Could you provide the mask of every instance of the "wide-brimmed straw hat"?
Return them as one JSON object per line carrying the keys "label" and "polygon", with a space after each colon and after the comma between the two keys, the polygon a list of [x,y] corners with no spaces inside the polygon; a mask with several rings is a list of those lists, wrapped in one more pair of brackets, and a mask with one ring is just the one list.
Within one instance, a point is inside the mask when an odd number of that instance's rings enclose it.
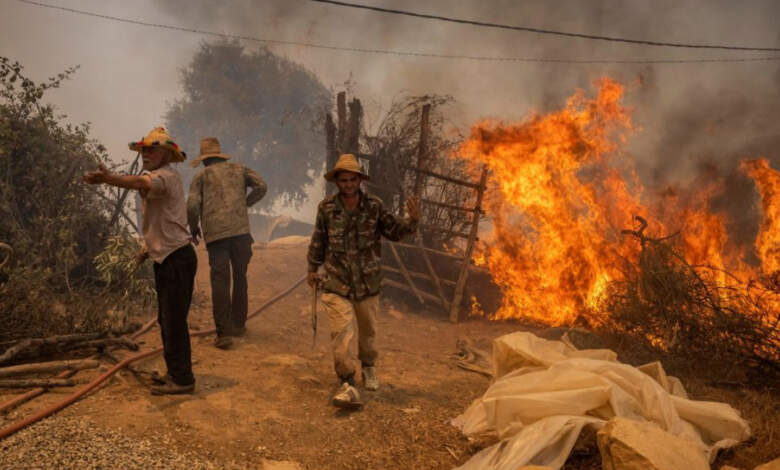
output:
{"label": "wide-brimmed straw hat", "polygon": [[352,154],[341,154],[333,169],[325,173],[324,178],[328,181],[334,181],[336,173],[343,171],[347,171],[360,174],[362,178],[368,180],[369,176],[364,172],[360,165],[356,156]]}
{"label": "wide-brimmed straw hat", "polygon": [[231,158],[229,155],[221,153],[221,150],[219,140],[215,137],[206,137],[201,140],[200,145],[200,154],[191,163],[192,167],[196,167],[204,160],[208,158],[220,158],[226,160]]}
{"label": "wide-brimmed straw hat", "polygon": [[143,147],[152,147],[159,146],[171,150],[174,162],[183,162],[186,158],[186,153],[182,151],[180,147],[173,141],[163,127],[156,127],[150,131],[148,135],[139,141],[129,142],[129,148],[134,151],[141,151]]}

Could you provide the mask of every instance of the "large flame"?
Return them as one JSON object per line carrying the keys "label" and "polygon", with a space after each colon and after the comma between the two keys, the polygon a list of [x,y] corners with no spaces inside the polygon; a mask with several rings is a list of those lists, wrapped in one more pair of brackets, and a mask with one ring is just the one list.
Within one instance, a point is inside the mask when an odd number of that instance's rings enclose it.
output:
{"label": "large flame", "polygon": [[754,180],[761,196],[763,213],[763,219],[758,236],[755,243],[755,247],[761,260],[761,269],[765,275],[777,277],[780,270],[780,173],[770,168],[767,159],[744,161],[741,168]]}
{"label": "large flame", "polygon": [[[598,321],[599,313],[593,311],[609,282],[621,276],[621,266],[637,260],[639,245],[636,239],[622,235],[620,230],[632,227],[634,216],[643,216],[658,237],[678,231],[686,260],[690,265],[710,265],[716,281],[727,282],[723,269],[744,271],[743,255],[728,241],[725,216],[709,212],[709,200],[721,192],[719,181],[699,182],[687,190],[678,188],[643,197],[643,189],[634,172],[631,160],[621,152],[621,145],[634,130],[629,111],[620,104],[624,88],[613,80],[601,79],[597,96],[588,99],[581,90],[568,100],[563,110],[544,115],[535,114],[516,124],[482,122],[473,127],[470,137],[460,148],[458,154],[472,163],[486,165],[490,172],[484,207],[493,224],[492,233],[481,246],[476,257],[486,261],[493,279],[502,290],[503,304],[495,314],[496,318],[531,317],[552,324],[571,324],[581,315],[588,313],[590,321]],[[780,177],[763,161],[748,163],[748,172],[758,183],[764,198],[764,210],[768,217],[757,243],[760,259],[774,259],[764,265],[767,270],[776,271],[780,262],[780,223],[776,213],[780,202],[768,203],[767,198],[780,199]]]}

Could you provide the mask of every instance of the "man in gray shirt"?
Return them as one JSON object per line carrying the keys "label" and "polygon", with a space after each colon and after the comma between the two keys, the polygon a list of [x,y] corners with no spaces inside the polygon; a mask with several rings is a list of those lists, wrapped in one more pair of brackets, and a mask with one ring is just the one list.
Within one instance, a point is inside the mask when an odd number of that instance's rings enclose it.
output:
{"label": "man in gray shirt", "polygon": [[[196,168],[202,161],[206,167],[196,175],[191,182],[187,206],[188,222],[194,241],[201,233],[205,241],[209,257],[213,312],[217,333],[216,346],[225,350],[232,345],[232,337],[245,335],[248,305],[246,272],[252,253],[252,245],[247,208],[259,201],[267,191],[267,185],[256,172],[238,163],[228,162],[231,156],[221,153],[219,141],[214,137],[208,137],[201,140],[200,154],[191,164]],[[231,272],[233,282],[232,299],[230,294]]]}

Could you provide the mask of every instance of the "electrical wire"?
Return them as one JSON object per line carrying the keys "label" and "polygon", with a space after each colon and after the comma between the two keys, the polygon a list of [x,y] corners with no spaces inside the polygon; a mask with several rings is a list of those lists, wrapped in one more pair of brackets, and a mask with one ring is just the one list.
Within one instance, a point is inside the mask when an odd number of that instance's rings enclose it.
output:
{"label": "electrical wire", "polygon": [[351,3],[335,0],[309,0],[318,3],[325,3],[345,7],[354,8],[406,16],[478,26],[519,31],[584,39],[617,42],[648,46],[686,48],[727,50],[773,52],[780,52],[780,47],[757,47],[710,44],[694,44],[654,41],[617,37],[568,32],[521,26],[517,26],[461,19],[413,12]]}
{"label": "electrical wire", "polygon": [[476,61],[563,64],[632,64],[636,65],[651,64],[695,64],[718,63],[761,62],[780,61],[780,56],[740,58],[689,59],[654,59],[646,60],[636,59],[621,60],[599,59],[574,59],[515,57],[461,55],[376,49],[334,46],[321,44],[264,38],[228,33],[220,33],[206,30],[142,21],[108,15],[43,3],[31,0],[15,0],[20,3],[123,23],[156,28],[197,34],[228,39],[233,39],[251,42],[294,46],[361,53],[444,59],[454,59]]}

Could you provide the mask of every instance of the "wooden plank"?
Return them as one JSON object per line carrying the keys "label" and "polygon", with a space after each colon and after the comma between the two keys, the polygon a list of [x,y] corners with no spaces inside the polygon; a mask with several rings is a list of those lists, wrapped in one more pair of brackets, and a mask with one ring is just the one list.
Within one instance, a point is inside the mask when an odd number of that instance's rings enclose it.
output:
{"label": "wooden plank", "polygon": [[353,99],[349,104],[349,115],[345,139],[345,146],[346,152],[354,154],[358,152],[359,148],[359,137],[362,114],[362,107],[360,101],[354,97]]}
{"label": "wooden plank", "polygon": [[41,373],[56,372],[64,370],[72,370],[74,371],[86,369],[91,369],[99,367],[99,362],[95,360],[65,360],[61,361],[57,361],[38,363],[23,364],[14,366],[5,367],[0,369],[0,378],[9,377],[34,373]]}
{"label": "wooden plank", "polygon": [[426,169],[419,169],[415,167],[407,165],[400,165],[400,168],[418,172],[426,175],[432,177],[439,179],[458,185],[468,187],[479,190],[479,184],[468,181],[463,180],[440,174]]}
{"label": "wooden plank", "polygon": [[[448,252],[428,247],[422,246],[424,251],[432,253],[443,256],[460,260],[464,257],[459,254],[448,253]],[[410,249],[419,248],[418,245],[411,244],[400,242],[392,242],[397,246],[399,246]]]}
{"label": "wooden plank", "polygon": [[54,378],[52,379],[0,379],[0,388],[29,388],[42,387],[46,388],[64,386],[75,386],[76,382],[71,379]]}
{"label": "wooden plank", "polygon": [[[383,279],[382,284],[399,289],[408,292],[413,293],[409,286],[405,284],[388,279]],[[441,300],[437,297],[433,295],[429,294],[425,292],[418,292],[418,294],[423,296],[428,300],[432,302],[440,304]],[[442,307],[448,308],[450,305],[446,304]]]}
{"label": "wooden plank", "polygon": [[423,244],[421,237],[418,231],[415,237],[416,242],[422,256],[427,269],[429,274],[432,279],[437,291],[437,293],[443,304],[447,303],[442,287],[442,283],[440,279],[436,273],[425,248],[426,248]]}
{"label": "wooden plank", "polygon": [[395,260],[399,267],[403,276],[420,303],[424,304],[425,302],[419,292],[409,274],[395,247],[391,243],[390,245],[391,251],[393,255]]}
{"label": "wooden plank", "polygon": [[338,153],[343,153],[346,147],[347,117],[346,96],[345,92],[339,92],[337,95],[337,116],[338,120],[337,125],[337,139],[336,141]]}
{"label": "wooden plank", "polygon": [[[428,176],[446,181],[454,184],[471,188],[477,190],[480,188],[479,183],[476,183],[459,179],[444,175],[428,170],[421,170],[414,166],[406,165],[398,165],[402,169],[409,170],[422,173]],[[361,153],[355,156],[370,161],[374,161],[378,160],[377,155],[365,154]]]}
{"label": "wooden plank", "polygon": [[[433,282],[431,278],[428,274],[406,269],[411,277],[426,280]],[[388,272],[400,275],[402,274],[400,270],[387,265],[382,265],[382,269]],[[440,279],[441,282],[448,285],[454,286],[457,282],[446,279]]]}
{"label": "wooden plank", "polygon": [[487,167],[483,166],[477,195],[476,206],[477,210],[474,214],[472,225],[468,240],[466,249],[463,260],[463,266],[457,281],[450,311],[450,322],[457,322],[459,315],[459,307],[462,300],[464,288],[468,277],[471,258],[477,237],[481,207],[487,175]]}
{"label": "wooden plank", "polygon": [[[419,224],[417,228],[432,232],[442,232],[446,233],[463,238],[468,239],[470,235],[469,233],[461,232],[456,232],[446,228],[428,224]],[[475,216],[477,218],[479,217],[479,213],[476,213]]]}
{"label": "wooden plank", "polygon": [[476,208],[468,208],[455,205],[441,202],[427,199],[421,199],[421,203],[447,208],[452,210],[456,210],[466,212],[474,212]]}
{"label": "wooden plank", "polygon": [[[326,150],[326,171],[334,167],[338,157],[338,153],[336,141],[336,136],[337,130],[330,112],[327,112],[325,118]],[[336,189],[335,185],[330,185],[326,184],[326,194],[330,194],[334,193]]]}
{"label": "wooden plank", "polygon": [[478,266],[470,264],[469,263],[468,268],[471,271],[489,275],[491,274],[488,268],[483,266]]}

